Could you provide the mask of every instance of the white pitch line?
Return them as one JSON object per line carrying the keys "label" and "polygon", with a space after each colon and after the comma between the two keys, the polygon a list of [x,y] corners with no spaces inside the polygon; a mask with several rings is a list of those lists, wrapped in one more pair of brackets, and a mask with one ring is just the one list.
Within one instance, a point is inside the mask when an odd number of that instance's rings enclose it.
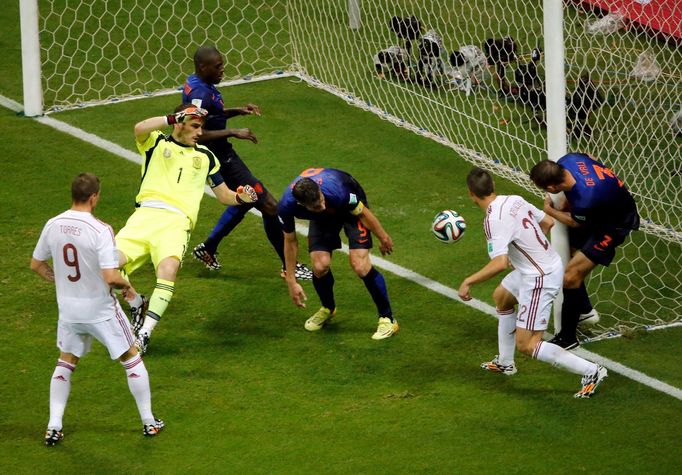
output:
{"label": "white pitch line", "polygon": [[80,139],[102,149],[112,153],[134,163],[141,164],[141,157],[139,153],[135,153],[112,142],[61,121],[52,118],[47,116],[42,116],[34,118],[39,122],[62,132]]}
{"label": "white pitch line", "polygon": [[[488,314],[496,318],[495,307],[476,299],[464,302],[458,296],[456,290],[408,269],[388,261],[378,256],[372,255],[372,261],[378,267],[444,296]],[[575,352],[579,355],[598,363],[612,371],[682,401],[682,390],[617,362],[588,351],[583,348],[578,348]],[[38,122],[77,138],[90,143],[108,152],[112,153],[137,164],[141,163],[141,156],[112,142],[51,117],[35,117]],[[4,106],[17,112],[21,112],[21,105],[7,98],[0,95],[0,105]],[[308,226],[297,222],[296,231],[304,236],[308,235]],[[344,244],[342,248],[342,252],[348,253],[348,247]],[[258,216],[262,214],[253,208],[251,212]],[[214,196],[207,187],[206,193],[210,196]]]}
{"label": "white pitch line", "polygon": [[23,111],[23,105],[9,98],[0,95],[0,105],[13,111],[18,113]]}

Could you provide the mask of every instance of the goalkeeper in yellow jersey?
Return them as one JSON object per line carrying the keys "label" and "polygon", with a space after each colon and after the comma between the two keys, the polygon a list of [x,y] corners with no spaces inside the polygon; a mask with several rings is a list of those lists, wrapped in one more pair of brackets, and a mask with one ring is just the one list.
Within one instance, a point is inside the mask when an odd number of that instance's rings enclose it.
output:
{"label": "goalkeeper in yellow jersey", "polygon": [[[136,209],[116,237],[120,267],[126,275],[140,267],[150,258],[155,268],[157,279],[155,288],[149,301],[140,295],[131,302],[133,327],[137,337],[135,344],[141,353],[145,354],[151,333],[165,311],[173,295],[176,276],[189,243],[191,231],[194,227],[206,184],[210,186],[220,202],[227,205],[236,205],[255,202],[257,195],[250,186],[240,187],[235,191],[228,188],[219,172],[220,165],[214,154],[205,147],[197,144],[207,114],[205,110],[190,104],[183,104],[177,108],[174,114],[149,118],[136,124],[134,130],[137,148],[142,156],[141,179],[139,191],[136,197]],[[166,135],[158,129],[173,126],[171,135]]]}

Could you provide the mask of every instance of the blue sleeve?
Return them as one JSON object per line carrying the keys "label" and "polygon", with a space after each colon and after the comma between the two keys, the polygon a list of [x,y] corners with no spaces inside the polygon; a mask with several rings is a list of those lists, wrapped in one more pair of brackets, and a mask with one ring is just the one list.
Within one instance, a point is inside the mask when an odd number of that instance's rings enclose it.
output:
{"label": "blue sleeve", "polygon": [[279,201],[277,208],[278,220],[284,233],[290,233],[295,232],[295,209],[296,203],[290,190],[288,188],[287,190]]}
{"label": "blue sleeve", "polygon": [[201,87],[190,89],[189,94],[183,91],[183,103],[189,103],[193,100],[198,99],[202,101],[201,107],[205,109],[209,109],[209,104],[212,104],[212,93],[208,89]]}
{"label": "blue sleeve", "polygon": [[364,191],[356,180],[351,176],[345,173],[339,173],[339,184],[336,198],[338,201],[339,208],[353,215],[358,215],[364,205],[365,195]]}

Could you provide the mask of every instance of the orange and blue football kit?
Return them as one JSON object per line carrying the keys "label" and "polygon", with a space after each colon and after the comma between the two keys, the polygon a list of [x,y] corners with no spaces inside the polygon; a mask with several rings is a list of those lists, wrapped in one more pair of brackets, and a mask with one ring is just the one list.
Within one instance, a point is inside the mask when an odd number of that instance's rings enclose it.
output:
{"label": "orange and blue football kit", "polygon": [[[295,232],[295,218],[309,220],[308,246],[309,252],[321,251],[331,253],[341,247],[340,230],[344,230],[351,250],[372,249],[372,234],[363,224],[360,217],[368,204],[365,192],[359,183],[349,174],[340,170],[328,168],[309,168],[300,173],[286,188],[278,204],[278,214],[282,230],[286,233]],[[384,276],[374,266],[362,279],[376,306],[379,317],[393,318]],[[301,178],[308,178],[317,183],[324,197],[325,210],[321,212],[313,212],[298,203],[293,194],[293,187]],[[322,277],[313,276],[313,284],[323,306],[333,313],[335,306],[333,290],[334,280],[331,269]]]}
{"label": "orange and blue football kit", "polygon": [[607,266],[611,263],[615,255],[615,248],[623,243],[630,232],[639,228],[639,217],[635,201],[625,185],[607,166],[585,154],[571,153],[564,156],[557,162],[575,178],[576,184],[572,189],[564,193],[569,204],[572,218],[583,226],[570,230],[571,246],[580,250],[594,263]]}

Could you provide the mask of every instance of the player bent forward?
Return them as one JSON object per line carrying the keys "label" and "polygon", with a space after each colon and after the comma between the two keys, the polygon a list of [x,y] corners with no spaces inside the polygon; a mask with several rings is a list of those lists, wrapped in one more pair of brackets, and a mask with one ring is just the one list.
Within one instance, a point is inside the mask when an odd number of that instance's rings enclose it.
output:
{"label": "player bent forward", "polygon": [[367,200],[364,190],[352,176],[340,170],[325,168],[311,168],[303,171],[286,189],[278,204],[278,213],[284,234],[286,275],[289,293],[295,305],[304,308],[306,297],[301,285],[297,283],[293,272],[297,261],[298,245],[295,229],[295,218],[310,220],[308,246],[313,267],[313,284],[323,306],[304,323],[307,331],[319,331],[336,313],[334,294],[334,279],[331,268],[332,251],[341,248],[340,232],[342,228],[349,240],[349,258],[351,266],[357,275],[362,279],[376,306],[379,318],[378,327],[371,339],[380,340],[390,337],[399,330],[399,325],[393,316],[384,277],[371,263],[368,250],[372,248],[372,233],[379,239],[381,254],[392,253],[393,242],[376,217],[367,206]]}
{"label": "player bent forward", "polygon": [[[137,336],[136,345],[141,353],[145,353],[153,330],[167,308],[173,296],[176,278],[185,251],[188,247],[191,232],[195,225],[205,186],[209,185],[220,202],[227,205],[235,205],[254,202],[257,197],[255,191],[248,185],[235,191],[228,188],[219,172],[220,164],[212,152],[197,142],[203,131],[206,111],[191,104],[183,104],[177,108],[174,114],[149,118],[135,125],[134,133],[137,147],[143,158],[141,174],[142,178],[136,200],[137,208],[116,237],[121,268],[128,275],[140,267],[150,258],[156,270],[156,285],[148,304],[141,295],[131,301],[133,326]],[[173,125],[172,133],[166,137],[159,129],[168,125]]]}
{"label": "player bent forward", "polygon": [[[50,384],[50,417],[45,437],[46,446],[53,446],[63,439],[62,421],[71,386],[71,377],[80,358],[89,352],[93,337],[106,346],[112,359],[118,359],[125,369],[130,391],[135,399],[142,422],[144,436],[154,436],[164,427],[164,423],[152,415],[149,377],[145,365],[133,343],[134,339],[129,322],[111,289],[121,289],[127,299],[136,297],[136,291],[118,272],[118,262],[112,227],[92,216],[100,195],[100,181],[95,175],[84,173],[77,176],[72,182],[72,208],[46,222],[33,254],[30,267],[46,281],[55,283],[59,312],[57,344],[61,352]],[[47,262],[52,257],[54,270]]]}
{"label": "player bent forward", "polygon": [[491,361],[480,365],[484,369],[509,375],[516,373],[514,358],[515,344],[524,354],[582,376],[582,389],[575,394],[575,398],[589,398],[607,376],[607,371],[604,367],[588,361],[552,343],[542,341],[542,336],[548,325],[552,303],[561,289],[564,269],[560,258],[545,236],[554,223],[554,219],[519,196],[496,196],[493,179],[487,171],[476,167],[467,175],[467,184],[471,200],[486,213],[484,227],[491,261],[478,271],[464,279],[457,294],[464,300],[471,300],[470,289],[472,285],[486,281],[504,271],[511,265],[513,269],[502,281],[493,294],[498,316],[498,341],[500,354]]}

